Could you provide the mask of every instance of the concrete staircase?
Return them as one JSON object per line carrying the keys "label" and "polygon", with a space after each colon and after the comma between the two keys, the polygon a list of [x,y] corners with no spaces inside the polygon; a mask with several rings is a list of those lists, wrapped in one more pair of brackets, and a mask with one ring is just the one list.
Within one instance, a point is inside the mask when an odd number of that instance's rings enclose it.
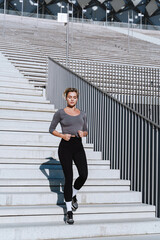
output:
{"label": "concrete staircase", "polygon": [[[102,160],[101,152],[95,152],[93,149],[93,144],[87,144],[84,137],[83,142],[88,160],[89,174],[87,181],[77,196],[79,204],[79,208],[74,214],[75,225],[70,226],[64,223],[66,212],[63,195],[64,178],[63,173],[58,157],[57,152],[60,139],[49,134],[49,126],[54,113],[57,109],[45,99],[43,89],[38,89],[31,85],[25,77],[0,53],[0,158],[0,235],[2,240],[18,240],[55,239],[99,237],[118,236],[144,234],[153,234],[160,233],[160,220],[155,217],[155,206],[146,205],[142,203],[142,196],[140,192],[136,192],[130,191],[130,181],[120,179],[120,170],[110,170],[110,160]],[[77,170],[74,165],[74,180],[78,175]],[[57,130],[61,130],[58,124]]]}

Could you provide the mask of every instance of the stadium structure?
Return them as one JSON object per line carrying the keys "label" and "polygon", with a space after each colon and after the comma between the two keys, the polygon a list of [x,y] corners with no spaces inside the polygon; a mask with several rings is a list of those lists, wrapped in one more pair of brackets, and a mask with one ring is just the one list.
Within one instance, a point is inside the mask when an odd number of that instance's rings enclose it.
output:
{"label": "stadium structure", "polygon": [[[0,0],[0,8],[2,13],[5,7],[7,13],[19,15],[23,14],[27,16],[35,16],[38,12],[39,16],[47,18],[52,18],[56,17],[58,12],[66,13],[67,9],[68,1],[70,5],[70,10],[73,10],[73,18],[82,18],[82,14],[84,19],[89,19],[95,21],[100,21],[121,22],[128,22],[128,10],[133,17],[133,23],[138,24],[142,21],[143,24],[148,25],[160,25],[160,0],[118,0],[120,1],[114,0],[80,0],[61,1],[55,0],[9,0],[3,1],[5,0]],[[142,17],[138,14],[141,13]]]}
{"label": "stadium structure", "polygon": [[[0,238],[6,240],[83,239],[90,239],[131,238],[135,240],[144,239],[159,239],[160,235],[160,58],[159,1],[154,0],[144,1],[137,0],[127,1],[123,0],[101,1],[96,0],[58,1],[10,0],[0,1],[0,147]],[[81,92],[77,107],[87,113],[88,136],[82,140],[86,153],[88,164],[88,179],[77,195],[79,207],[74,214],[75,223],[71,226],[65,224],[66,216],[66,209],[63,192],[64,188],[64,177],[58,156],[59,138],[49,133],[49,128],[53,115],[57,110],[66,106],[62,93],[68,87],[75,87]],[[79,175],[73,162],[73,169],[74,179]],[[56,129],[61,132],[60,123]]]}

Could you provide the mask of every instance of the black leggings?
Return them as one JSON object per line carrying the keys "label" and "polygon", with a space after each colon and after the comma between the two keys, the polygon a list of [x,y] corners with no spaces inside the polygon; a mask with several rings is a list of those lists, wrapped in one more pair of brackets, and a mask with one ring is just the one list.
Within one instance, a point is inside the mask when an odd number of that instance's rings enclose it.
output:
{"label": "black leggings", "polygon": [[79,176],[75,181],[74,184],[74,188],[78,190],[82,187],[86,180],[88,175],[88,171],[86,155],[83,146],[81,137],[71,137],[69,141],[67,141],[63,139],[61,139],[58,150],[58,154],[60,162],[61,163],[65,179],[64,192],[64,198],[67,202],[72,200],[72,187],[73,177],[72,160],[74,160],[74,162],[78,170]]}

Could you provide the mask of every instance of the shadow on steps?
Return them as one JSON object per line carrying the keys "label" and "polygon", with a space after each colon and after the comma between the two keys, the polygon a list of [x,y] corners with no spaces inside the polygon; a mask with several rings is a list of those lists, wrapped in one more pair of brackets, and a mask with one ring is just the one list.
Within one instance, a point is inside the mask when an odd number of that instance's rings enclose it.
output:
{"label": "shadow on steps", "polygon": [[58,160],[51,157],[49,157],[45,159],[50,159],[39,166],[41,171],[46,177],[48,179],[51,192],[53,192],[57,194],[57,201],[55,204],[60,207],[63,208],[64,216],[64,220],[65,222],[66,214],[66,205],[64,199],[64,193],[63,195],[64,189],[64,177],[62,167],[59,161]]}

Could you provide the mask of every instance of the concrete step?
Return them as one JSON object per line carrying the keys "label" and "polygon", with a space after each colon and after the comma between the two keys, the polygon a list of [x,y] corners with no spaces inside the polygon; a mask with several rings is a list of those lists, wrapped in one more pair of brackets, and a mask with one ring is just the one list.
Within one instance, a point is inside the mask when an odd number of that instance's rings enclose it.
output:
{"label": "concrete step", "polygon": [[36,87],[42,87],[46,86],[46,80],[45,82],[33,81],[35,80],[31,81],[33,80],[29,80],[30,84],[32,84]]}
{"label": "concrete step", "polygon": [[160,232],[160,219],[156,218],[143,218],[131,219],[101,220],[97,220],[94,217],[93,220],[82,220],[84,221],[79,220],[75,221],[74,225],[69,226],[68,224],[64,224],[64,221],[57,221],[53,227],[53,223],[45,223],[47,222],[36,223],[34,221],[26,226],[26,223],[16,224],[17,223],[9,224],[1,224],[0,229],[1,234],[1,238],[7,240],[33,240],[58,239],[56,240],[79,238],[85,238],[83,239],[97,237],[101,240],[101,237],[106,237],[106,239],[110,236],[123,236],[127,235],[134,236],[142,234],[152,234],[152,235]]}
{"label": "concrete step", "polygon": [[[13,163],[8,164],[6,163],[0,163],[1,170],[2,169],[16,169],[18,172],[19,168],[20,170],[25,169],[27,170],[32,169],[32,170],[34,169],[39,171],[39,169],[43,170],[43,169],[51,171],[58,170],[62,170],[62,169],[61,165],[59,161],[56,161],[56,163],[50,164],[47,162],[43,162],[41,165],[37,164],[26,164],[22,163],[17,164]],[[94,160],[88,160],[88,168],[91,170],[104,170],[104,172],[109,169],[110,169],[110,163],[109,165],[107,160],[107,163],[102,165],[103,164],[97,164],[97,162]],[[76,168],[73,160],[73,166],[74,170]],[[98,162],[102,161],[103,160],[99,160]],[[96,162],[96,164],[94,163]]]}
{"label": "concrete step", "polygon": [[[10,60],[11,62],[17,70],[18,71],[22,74],[21,72],[26,72],[24,71],[28,72],[26,71],[30,72],[31,69],[31,73],[34,68],[38,73],[38,71],[39,69],[41,73],[42,69],[44,72],[44,69],[47,70],[47,66],[46,65],[47,63],[42,61],[42,62],[38,60],[34,61],[33,61],[29,59],[24,60],[26,61],[22,61],[22,59],[18,58],[19,59],[15,58],[14,58]],[[34,62],[34,66],[33,64]]]}
{"label": "concrete step", "polygon": [[[47,60],[46,63],[37,64],[33,62],[27,63],[24,61],[19,62],[15,61],[14,64],[14,65],[16,68],[17,69],[22,67],[23,69],[23,67],[27,69],[27,68],[30,69],[30,68],[33,69],[33,68],[38,69],[44,69],[48,68],[48,64]],[[40,57],[41,59],[41,56]]]}
{"label": "concrete step", "polygon": [[2,66],[0,73],[1,78],[2,76],[9,77],[20,78],[24,76],[15,68],[14,69],[10,69],[10,66],[6,65],[7,66]]}
{"label": "concrete step", "polygon": [[[20,67],[16,67],[19,72],[24,75],[28,75],[39,76],[46,76],[46,74],[48,70],[46,67],[37,65],[37,67],[33,66],[31,67],[27,67],[24,65]],[[28,63],[28,61],[27,63],[26,61],[26,66]],[[33,63],[31,62],[29,62],[29,63]]]}
{"label": "concrete step", "polygon": [[[43,133],[35,132],[36,133],[28,132],[18,132],[4,131],[4,127],[2,132],[1,130],[0,133],[0,145],[17,146],[15,145],[24,146],[43,146],[41,147],[47,146],[58,147],[61,140],[61,138],[57,137],[54,136],[49,133],[49,130],[47,133]],[[93,144],[85,144],[84,147],[93,149]],[[83,143],[83,139],[86,139],[83,136],[82,141]],[[49,125],[47,128],[48,128],[47,130],[49,129]]]}
{"label": "concrete step", "polygon": [[[88,160],[88,169],[91,170],[102,170],[106,171],[106,170],[110,169],[110,164],[104,164],[102,165],[103,164],[98,165],[100,164],[95,164],[93,160],[91,163],[91,160]],[[52,169],[61,169],[61,165],[56,164],[56,168],[54,164],[54,167],[50,169],[52,172]],[[21,167],[24,166],[22,167],[26,168],[31,165],[27,164],[22,164]],[[50,165],[43,165],[44,169],[48,169],[49,171],[48,166]],[[17,167],[18,164],[14,164],[14,165],[13,169]],[[4,164],[0,163],[0,166],[4,168]],[[34,164],[33,166],[37,166],[35,165],[39,166],[38,164]],[[9,164],[7,165],[13,165],[11,164],[13,163]],[[5,167],[8,169],[8,166]],[[74,168],[74,164],[73,162],[73,166]]]}
{"label": "concrete step", "polygon": [[37,56],[34,56],[34,54],[29,55],[24,57],[24,52],[23,54],[19,54],[19,56],[16,52],[14,53],[5,53],[5,57],[7,57],[7,58],[11,63],[13,59],[14,60],[18,60],[20,61],[20,60],[28,62],[37,62],[37,64],[40,63],[45,63],[46,61],[46,57],[42,57],[42,54],[41,57]]}
{"label": "concrete step", "polygon": [[95,240],[159,240],[160,238],[160,234],[137,234],[129,235],[130,234],[123,236],[115,236],[99,237],[92,237],[91,239],[89,238],[70,238],[70,240],[92,240],[90,239]]}
{"label": "concrete step", "polygon": [[8,68],[8,71],[14,71],[18,73],[18,71],[12,63],[11,65],[11,62],[5,57],[4,56],[2,60],[0,57],[0,61],[1,63],[0,68],[2,71],[6,71]]}
{"label": "concrete step", "polygon": [[0,93],[0,100],[3,101],[7,100],[10,101],[16,101],[27,102],[40,103],[47,104],[45,103],[50,103],[50,101],[45,99],[44,97],[40,96],[34,96],[24,95],[14,94],[10,94]]}
{"label": "concrete step", "polygon": [[[146,211],[149,212],[154,212],[155,214],[155,206],[142,203],[129,203],[127,204],[90,204],[92,205],[84,204],[79,204],[79,206],[78,210],[74,212],[74,216],[81,214],[100,213],[100,214],[107,213],[112,213],[123,212],[127,213],[132,212],[140,212],[142,213]],[[57,206],[58,205],[45,205],[37,206],[33,205],[29,206],[0,206],[0,216],[5,216],[9,215],[12,216],[23,215],[25,216],[33,214],[34,215],[52,215],[57,214],[64,215],[64,210],[66,214],[66,208],[65,204]]]}
{"label": "concrete step", "polygon": [[23,75],[17,70],[15,69],[10,69],[10,68],[7,64],[6,66],[2,66],[2,68],[0,68],[0,76],[2,77],[3,76],[10,77],[14,76],[15,79],[16,77],[19,78]]}
{"label": "concrete step", "polygon": [[39,71],[39,70],[44,72],[45,70],[45,73],[48,69],[47,63],[42,65],[33,65],[32,63],[28,64],[29,63],[22,63],[24,64],[20,63],[16,64],[14,62],[14,66],[17,67],[15,68],[21,71],[29,71],[27,70],[31,71],[29,70],[33,71],[36,70],[34,71]]}
{"label": "concrete step", "polygon": [[[45,193],[52,192],[59,192],[60,188],[60,186],[51,185],[49,186],[15,186],[8,186],[0,187],[0,192],[10,193],[13,192],[19,193],[28,192],[36,193],[47,192]],[[83,192],[88,192],[88,191],[92,192],[96,191],[98,195],[98,192],[103,192],[103,191],[107,192],[114,191],[120,192],[121,191],[130,191],[130,186],[90,186],[84,185],[83,188]],[[61,185],[61,188],[64,188],[64,185]]]}
{"label": "concrete step", "polygon": [[17,67],[17,69],[21,72],[27,74],[31,74],[29,73],[33,74],[32,73],[37,75],[38,73],[44,75],[46,75],[46,71],[47,71],[46,67],[40,68],[39,69],[37,65],[37,67],[31,66],[33,67],[29,66],[31,67],[27,67],[24,65],[25,66]]}
{"label": "concrete step", "polygon": [[29,120],[36,121],[34,120],[41,121],[45,121],[49,123],[50,124],[52,120],[53,116],[53,112],[42,111],[38,111],[30,109],[26,109],[25,111],[16,109],[1,109],[0,119],[24,120]]}
{"label": "concrete step", "polygon": [[[5,138],[6,136],[11,134],[13,136],[17,136],[17,142],[18,141],[19,141],[18,139],[21,138],[22,133],[23,134],[28,138],[27,136],[30,136],[27,134],[33,134],[32,136],[36,136],[35,134],[40,134],[40,136],[49,136],[50,140],[53,142],[59,143],[61,139],[60,137],[57,137],[49,133],[49,127],[50,123],[48,121],[44,122],[38,121],[32,121],[28,120],[24,121],[23,120],[19,120],[19,124],[17,127],[17,120],[7,119],[1,119],[0,132],[1,135],[5,134]],[[56,128],[57,131],[62,132],[62,130],[60,124],[58,124]],[[86,137],[82,137],[82,142],[86,143]],[[5,141],[9,143],[10,140],[6,138]],[[32,140],[30,139],[28,140],[32,142]],[[41,128],[40,126],[41,124]]]}
{"label": "concrete step", "polygon": [[42,77],[46,78],[46,72],[42,71],[44,72],[39,71],[35,72],[36,71],[26,71],[20,70],[21,73],[25,76],[29,76],[38,77]]}
{"label": "concrete step", "polygon": [[[51,192],[47,193],[46,192],[34,193],[26,192],[20,193],[14,192],[16,193],[11,193],[1,192],[0,195],[0,205],[3,206],[9,205],[10,206],[14,206],[33,205],[37,205],[60,204],[64,204],[64,195],[61,191],[57,192],[55,189],[55,192]],[[88,192],[79,191],[77,198],[79,204],[100,204],[115,204],[119,203],[123,204],[130,203],[141,203],[142,201],[142,195],[140,192],[126,191],[122,191],[118,192],[116,191],[94,192]]]}
{"label": "concrete step", "polygon": [[[1,179],[0,183],[0,187],[4,187],[9,186],[7,187],[17,186],[21,186],[25,187],[29,186],[60,186],[60,183],[62,187],[64,184],[64,179],[56,179],[56,178],[48,180],[47,178],[43,179],[37,179],[29,178],[31,179],[19,178],[15,179],[11,178],[7,178],[5,179]],[[130,187],[130,180],[114,179],[97,179],[99,178],[89,179],[87,177],[87,179],[83,188],[86,186],[94,186],[92,187],[99,186],[97,187],[101,186],[116,187],[120,186],[121,187]],[[74,182],[76,180],[75,175],[73,178]]]}
{"label": "concrete step", "polygon": [[[133,203],[129,204],[103,204],[95,205],[97,204],[87,205],[81,205],[80,203],[78,210],[74,214],[74,221],[83,220],[93,220],[93,213],[94,215],[94,219],[101,220],[125,219],[143,218],[151,218],[155,217],[155,206],[150,206],[146,204],[136,204]],[[63,218],[66,211],[65,205],[58,206],[54,205],[50,205],[46,206],[16,206],[0,207],[0,223],[26,223],[33,222],[33,218],[37,222],[55,222],[59,221],[61,222]]]}
{"label": "concrete step", "polygon": [[0,71],[0,76],[7,76],[5,77],[9,76],[12,77],[13,75],[14,79],[16,77],[20,78],[18,77],[23,77],[24,78],[22,74],[14,67],[15,68],[11,68],[10,65],[6,64],[8,65],[2,65],[1,72]]}
{"label": "concrete step", "polygon": [[11,94],[27,95],[40,96],[44,95],[43,94],[43,93],[42,89],[29,89],[31,90],[27,89],[25,89],[21,90],[23,89],[19,89],[9,88],[1,87],[0,89],[0,93]]}
{"label": "concrete step", "polygon": [[38,64],[38,67],[37,64],[38,63],[31,62],[33,63],[26,63],[26,62],[22,60],[23,61],[18,62],[20,61],[14,61],[14,65],[16,68],[25,66],[26,67],[31,67],[40,68],[44,68],[49,67],[45,65],[47,64],[45,63]]}
{"label": "concrete step", "polygon": [[[1,122],[0,127],[0,131],[6,131],[6,133],[10,134],[12,130],[13,131],[14,131],[16,135],[16,132],[24,132],[21,134],[25,133],[30,132],[42,133],[40,132],[47,133],[48,135],[49,131],[49,125],[50,123],[46,121],[47,122],[40,121],[22,120],[18,120],[18,124],[17,125],[17,120],[7,119],[2,119],[0,120]],[[57,131],[61,131],[61,129],[60,125],[57,125]],[[53,138],[58,140],[59,138],[57,137],[58,138]]]}
{"label": "concrete step", "polygon": [[[1,52],[0,58],[0,62],[1,60],[3,65],[4,64],[8,63],[9,65],[9,62],[7,58],[6,59],[1,51],[0,54]],[[1,44],[1,49],[3,52],[2,48],[3,50],[3,46]]]}
{"label": "concrete step", "polygon": [[4,81],[0,81],[0,87],[14,88],[18,89],[16,88],[25,89],[33,89],[34,91],[35,87],[30,84],[26,82],[25,83],[21,82],[6,81],[2,80]]}
{"label": "concrete step", "polygon": [[[11,63],[12,59],[18,59],[18,61],[28,61],[28,60],[32,62],[36,62],[44,60],[44,61],[48,61],[48,55],[46,55],[45,51],[39,48],[38,44],[36,43],[29,43],[30,39],[27,44],[29,46],[24,46],[19,43],[18,46],[14,46],[17,48],[15,49],[11,49],[10,47],[6,48],[4,48],[4,54]],[[32,34],[34,34],[34,32],[29,32]],[[32,44],[34,44],[35,45],[31,47]],[[24,35],[23,37],[25,37]]]}
{"label": "concrete step", "polygon": [[2,45],[1,44],[1,49],[5,52],[3,53],[8,53],[8,54],[12,53],[17,55],[21,55],[19,56],[23,55],[24,57],[24,50],[25,52],[25,56],[31,56],[33,55],[39,57],[41,57],[41,52],[36,50],[34,52],[33,49],[25,49],[25,47],[23,46],[17,49],[16,47],[10,45],[10,47],[9,45],[7,49],[6,46]]}
{"label": "concrete step", "polygon": [[10,83],[14,83],[12,84],[17,83],[27,85],[29,84],[29,81],[25,78],[24,77],[20,72],[20,75],[18,77],[13,75],[14,76],[7,76],[7,74],[4,74],[0,73],[0,83],[6,83],[4,82]]}
{"label": "concrete step", "polygon": [[[61,166],[57,167],[59,166],[54,167],[49,165],[45,166],[45,165],[38,166],[37,164],[37,168],[28,168],[31,166],[27,165],[22,166],[24,167],[17,165],[12,168],[9,168],[9,166],[6,168],[2,168],[1,166],[0,177],[4,179],[9,178],[13,178],[15,179],[20,178],[24,178],[29,179],[27,178],[38,179],[42,179],[46,178],[48,179],[53,178],[51,179],[57,178],[62,179],[60,178],[64,178],[64,176],[63,171]],[[107,169],[99,169],[97,166],[97,169],[93,168],[90,169],[90,164],[88,167],[88,178],[92,178],[91,179],[95,178],[102,179],[102,178],[107,179],[109,178],[116,179],[120,178],[120,171],[118,170],[112,170],[107,167],[103,167]],[[73,173],[77,178],[79,175],[77,169],[75,165],[73,165]],[[14,173],[13,171],[14,168]]]}
{"label": "concrete step", "polygon": [[15,54],[19,56],[19,55],[22,56],[20,55],[24,56],[24,50],[25,52],[25,56],[32,56],[36,57],[35,56],[40,58],[42,55],[41,51],[37,51],[37,49],[32,50],[34,49],[32,48],[28,49],[21,45],[20,48],[17,49],[15,45],[15,47],[13,46],[9,46],[7,49],[5,46],[1,46],[1,47],[4,51],[4,52],[9,54],[12,53],[10,54]]}
{"label": "concrete step", "polygon": [[[24,49],[23,54],[19,54],[17,49],[16,51],[15,49],[14,53],[12,50],[6,48],[3,52],[2,50],[3,55],[6,59],[8,61],[4,61],[3,65],[4,64],[7,64],[9,62],[10,64],[10,60],[7,59],[9,58],[5,56],[7,55],[11,55],[19,57],[19,56],[22,57],[23,55],[24,62],[27,57],[28,59],[27,52],[25,50]],[[31,55],[35,55],[32,53],[31,53]],[[2,49],[4,48],[2,47],[1,47]],[[24,50],[25,52],[25,53],[24,55]],[[28,56],[31,57],[32,57],[32,56]],[[33,58],[34,57],[36,56],[33,56]],[[38,56],[37,57],[38,59]]]}
{"label": "concrete step", "polygon": [[24,58],[24,54],[18,56],[18,55],[15,54],[17,53],[13,54],[9,53],[11,54],[5,54],[5,55],[7,58],[11,63],[16,60],[20,62],[21,60],[27,62],[36,62],[37,64],[42,63],[46,64],[44,63],[46,63],[46,58],[43,58],[43,60],[41,55],[41,58],[33,56],[25,56]]}
{"label": "concrete step", "polygon": [[[17,100],[10,98],[10,100],[0,100],[0,106],[1,110],[5,110],[4,111],[8,110],[13,111],[11,110],[24,111],[36,111],[37,109],[37,112],[42,111],[42,112],[45,111],[52,112],[54,114],[55,111],[58,111],[55,108],[54,104],[50,104],[49,102],[43,102],[43,99],[30,99],[29,101],[26,99],[21,99]],[[39,100],[41,101],[38,101]]]}
{"label": "concrete step", "polygon": [[[15,48],[14,50],[13,47],[10,45],[8,45],[8,41],[6,46],[2,45],[0,45],[3,56],[4,56],[8,53],[8,54],[15,53],[13,54],[18,54],[19,52],[19,48],[17,49]],[[24,50],[25,50],[25,54],[27,54],[26,50],[24,48],[23,49],[23,56],[24,54]],[[9,59],[6,57],[5,57],[6,59],[7,60]],[[5,63],[6,62],[8,61],[5,61]],[[22,46],[18,46],[20,47]]]}
{"label": "concrete step", "polygon": [[[0,146],[0,158],[47,158],[51,157],[55,159],[56,159],[58,158],[58,154],[57,147],[33,147],[25,146],[27,147],[21,146],[23,147],[13,146],[9,146],[11,147],[5,146]],[[89,149],[85,149],[86,155],[87,158],[90,159],[96,159],[94,160],[102,159],[102,153],[97,151],[92,151],[94,150],[87,148]]]}
{"label": "concrete step", "polygon": [[41,78],[37,79],[39,78],[26,77],[26,78],[30,83],[35,84],[33,83],[43,84],[44,85],[45,84],[46,86],[46,82],[47,83],[45,78]]}
{"label": "concrete step", "polygon": [[[0,164],[29,164],[29,165],[31,164],[40,165],[45,163],[47,165],[54,164],[52,165],[56,164],[60,164],[60,162],[52,158],[34,158],[36,159],[32,158],[9,158],[11,159],[5,158],[0,158]],[[98,159],[100,160],[93,159],[89,158],[91,159],[86,159],[88,160],[88,164],[97,165],[110,165],[110,160],[106,160]],[[85,142],[84,143],[85,145]]]}
{"label": "concrete step", "polygon": [[44,104],[46,105],[39,103],[30,103],[26,102],[14,101],[0,101],[0,108],[7,109],[23,109],[21,110],[30,109],[39,111],[40,110],[45,111],[49,111],[53,112],[55,109],[54,105],[52,104]]}
{"label": "concrete step", "polygon": [[15,65],[12,65],[10,61],[3,55],[2,59],[0,56],[0,60],[1,64],[0,66],[3,70],[3,66],[6,66],[6,64],[9,70],[11,69],[15,69],[15,70],[17,69],[13,66]]}
{"label": "concrete step", "polygon": [[38,76],[33,75],[29,74],[31,75],[27,75],[23,73],[23,74],[26,78],[27,79],[30,81],[32,80],[33,81],[40,81],[47,82],[47,81],[46,77],[40,75]]}

